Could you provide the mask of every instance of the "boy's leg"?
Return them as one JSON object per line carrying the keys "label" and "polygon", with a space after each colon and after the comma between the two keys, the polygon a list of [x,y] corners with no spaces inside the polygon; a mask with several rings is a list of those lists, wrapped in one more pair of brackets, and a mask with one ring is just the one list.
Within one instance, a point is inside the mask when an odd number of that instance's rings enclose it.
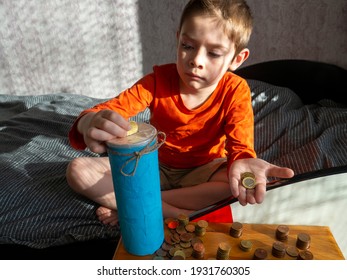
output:
{"label": "boy's leg", "polygon": [[[231,190],[228,182],[227,171],[223,160],[218,160],[197,168],[190,172],[180,179],[179,183],[182,187],[177,188],[165,191],[162,192],[162,200],[168,204],[174,206],[178,209],[184,209],[192,211],[200,210],[221,200],[231,196]],[[169,173],[168,176],[173,175]]]}
{"label": "boy's leg", "polygon": [[[70,162],[66,174],[69,185],[75,192],[79,193],[101,205],[96,212],[100,221],[106,224],[115,225],[119,222],[116,210],[116,203],[109,160],[108,157],[95,158],[85,157],[77,158]],[[212,175],[209,182],[203,183],[198,185],[165,191],[162,191],[162,204],[164,217],[176,217],[182,213],[188,214],[194,211],[199,210],[231,195],[229,184],[225,182],[226,178],[226,171],[222,168]]]}
{"label": "boy's leg", "polygon": [[179,209],[184,209],[194,211],[199,210],[215,203],[232,195],[231,192],[230,187],[227,181],[226,169],[222,168],[223,169],[217,171],[210,179],[210,181],[193,186],[184,187],[170,190],[162,192],[162,200],[166,203],[170,205],[174,206]]}
{"label": "boy's leg", "polygon": [[106,224],[115,225],[118,223],[118,217],[116,209],[116,203],[109,161],[108,157],[95,158],[87,157],[82,157],[72,160],[68,166],[66,176],[68,183],[73,190],[92,200],[101,205],[97,210],[96,213],[100,221]]}
{"label": "boy's leg", "polygon": [[[108,157],[97,158],[83,157],[72,160],[68,166],[66,175],[68,183],[73,190],[101,205],[97,210],[96,213],[100,221],[106,224],[115,225],[118,223],[118,217],[116,209],[116,203],[109,160]],[[164,217],[175,217],[179,214],[184,213],[188,214],[192,212],[191,210],[179,209],[173,205],[168,204],[163,201],[162,205],[163,209]]]}

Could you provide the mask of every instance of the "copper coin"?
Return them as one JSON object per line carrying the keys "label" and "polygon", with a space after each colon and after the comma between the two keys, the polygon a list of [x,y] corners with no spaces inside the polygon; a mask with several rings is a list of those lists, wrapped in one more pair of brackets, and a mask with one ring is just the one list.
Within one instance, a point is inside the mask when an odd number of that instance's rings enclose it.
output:
{"label": "copper coin", "polygon": [[156,251],[156,255],[159,256],[163,257],[167,256],[167,252],[161,248],[160,248]]}
{"label": "copper coin", "polygon": [[231,225],[231,227],[232,229],[237,231],[242,230],[243,226],[242,223],[238,222],[233,222]]}
{"label": "copper coin", "polygon": [[195,243],[203,243],[203,241],[198,237],[194,237],[191,241],[192,246],[194,246]]}
{"label": "copper coin", "polygon": [[180,225],[176,228],[176,232],[180,235],[185,234],[183,233],[187,233],[187,232],[184,225]]}
{"label": "copper coin", "polygon": [[195,243],[193,246],[193,250],[197,252],[203,252],[205,251],[205,247],[203,243]]}
{"label": "copper coin", "polygon": [[286,253],[290,256],[296,258],[298,256],[299,252],[299,251],[296,247],[292,246],[288,246],[286,249]]}
{"label": "copper coin", "polygon": [[262,260],[266,259],[268,254],[266,250],[262,248],[258,248],[254,251],[254,255],[253,259],[258,260]]}
{"label": "copper coin", "polygon": [[187,248],[183,248],[183,250],[186,256],[186,258],[188,258],[192,256],[193,248],[191,247]]}
{"label": "copper coin", "polygon": [[165,234],[164,239],[166,243],[172,245],[176,243],[172,240],[172,234]]}
{"label": "copper coin", "polygon": [[219,242],[219,247],[218,247],[221,251],[228,252],[231,250],[231,246],[226,242],[221,242],[220,244]]}
{"label": "copper coin", "polygon": [[168,223],[167,225],[169,229],[176,229],[178,227],[179,223],[177,220],[173,220],[169,222]]}
{"label": "copper coin", "polygon": [[193,224],[189,224],[185,226],[186,231],[192,233],[195,231],[195,225]]}
{"label": "copper coin", "polygon": [[188,233],[186,232],[180,235],[180,240],[184,242],[190,242],[193,238],[194,237],[192,233]]}
{"label": "copper coin", "polygon": [[163,242],[161,247],[164,251],[168,251],[174,246],[171,244],[166,243],[168,242]]}
{"label": "copper coin", "polygon": [[311,252],[308,250],[302,250],[304,251],[300,251],[297,259],[302,260],[313,260],[313,256],[312,252]]}

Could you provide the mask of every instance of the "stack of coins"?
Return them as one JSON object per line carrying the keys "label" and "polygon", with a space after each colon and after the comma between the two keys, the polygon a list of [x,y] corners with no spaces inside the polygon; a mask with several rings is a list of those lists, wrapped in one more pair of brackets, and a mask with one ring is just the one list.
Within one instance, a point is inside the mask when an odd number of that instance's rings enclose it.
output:
{"label": "stack of coins", "polygon": [[206,232],[206,230],[208,226],[208,222],[204,220],[199,220],[195,226],[195,234],[198,236],[204,236]]}
{"label": "stack of coins", "polygon": [[297,248],[304,250],[308,249],[310,245],[310,241],[311,239],[309,235],[305,233],[300,233],[297,235],[297,239],[296,244]]}
{"label": "stack of coins", "polygon": [[197,259],[203,259],[205,254],[205,247],[203,243],[197,242],[198,243],[194,243],[193,248],[192,256]]}
{"label": "stack of coins", "polygon": [[302,250],[304,251],[300,251],[297,257],[298,260],[313,260],[313,256],[312,252],[311,252],[308,250]]}
{"label": "stack of coins", "polygon": [[189,223],[189,218],[188,216],[184,214],[180,214],[177,219],[180,225],[185,226]]}
{"label": "stack of coins", "polygon": [[279,225],[276,230],[276,236],[277,240],[282,241],[284,241],[288,239],[289,231],[289,227],[285,225]]}
{"label": "stack of coins", "polygon": [[231,225],[229,233],[232,237],[238,238],[242,235],[243,225],[239,222],[233,222]]}
{"label": "stack of coins", "polygon": [[191,241],[193,237],[193,234],[191,233],[185,232],[180,235],[180,246],[183,248],[187,248],[191,247]]}
{"label": "stack of coins", "polygon": [[257,248],[254,252],[253,260],[254,259],[255,260],[263,260],[267,258],[267,254],[268,255],[266,250],[262,248]]}
{"label": "stack of coins", "polygon": [[216,259],[219,260],[225,260],[229,259],[229,255],[231,248],[231,247],[228,243],[224,242],[221,242],[218,247],[216,255]]}
{"label": "stack of coins", "polygon": [[286,250],[284,243],[280,241],[276,241],[273,243],[272,250],[272,255],[275,257],[279,258],[283,258],[285,256]]}
{"label": "stack of coins", "polygon": [[249,240],[242,240],[240,243],[239,248],[240,246],[241,250],[242,250],[246,252],[251,250],[252,246],[252,242]]}

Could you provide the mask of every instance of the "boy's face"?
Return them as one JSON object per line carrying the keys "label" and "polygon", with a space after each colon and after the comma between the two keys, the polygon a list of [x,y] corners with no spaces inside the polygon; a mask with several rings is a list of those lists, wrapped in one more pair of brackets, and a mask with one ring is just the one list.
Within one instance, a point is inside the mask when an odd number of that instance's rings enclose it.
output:
{"label": "boy's face", "polygon": [[181,29],[178,33],[177,62],[177,67],[180,78],[181,93],[194,93],[207,90],[211,93],[215,88],[222,77],[231,65],[235,52],[233,43],[224,32],[224,28],[216,18],[202,15],[196,15],[186,19],[183,24]]}

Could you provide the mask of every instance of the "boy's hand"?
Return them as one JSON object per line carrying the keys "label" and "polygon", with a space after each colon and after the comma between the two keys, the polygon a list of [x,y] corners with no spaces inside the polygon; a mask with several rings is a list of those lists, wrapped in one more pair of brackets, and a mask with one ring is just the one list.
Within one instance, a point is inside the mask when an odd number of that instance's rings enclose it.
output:
{"label": "boy's hand", "polygon": [[79,120],[77,129],[84,137],[85,143],[91,151],[97,153],[101,153],[106,152],[107,148],[105,142],[113,138],[118,137],[127,137],[127,131],[131,129],[130,123],[126,120],[119,114],[113,111],[109,110],[102,110],[95,113],[88,113]]}
{"label": "boy's hand", "polygon": [[[232,195],[238,198],[240,204],[244,206],[248,204],[262,203],[264,199],[266,191],[267,177],[290,178],[295,174],[290,168],[280,167],[269,163],[261,159],[255,158],[250,158],[248,159],[243,159],[235,160],[232,164],[229,171],[229,181],[231,189]],[[242,186],[241,175],[246,172],[252,172],[255,176],[255,182],[256,186],[252,189],[248,189]]]}

